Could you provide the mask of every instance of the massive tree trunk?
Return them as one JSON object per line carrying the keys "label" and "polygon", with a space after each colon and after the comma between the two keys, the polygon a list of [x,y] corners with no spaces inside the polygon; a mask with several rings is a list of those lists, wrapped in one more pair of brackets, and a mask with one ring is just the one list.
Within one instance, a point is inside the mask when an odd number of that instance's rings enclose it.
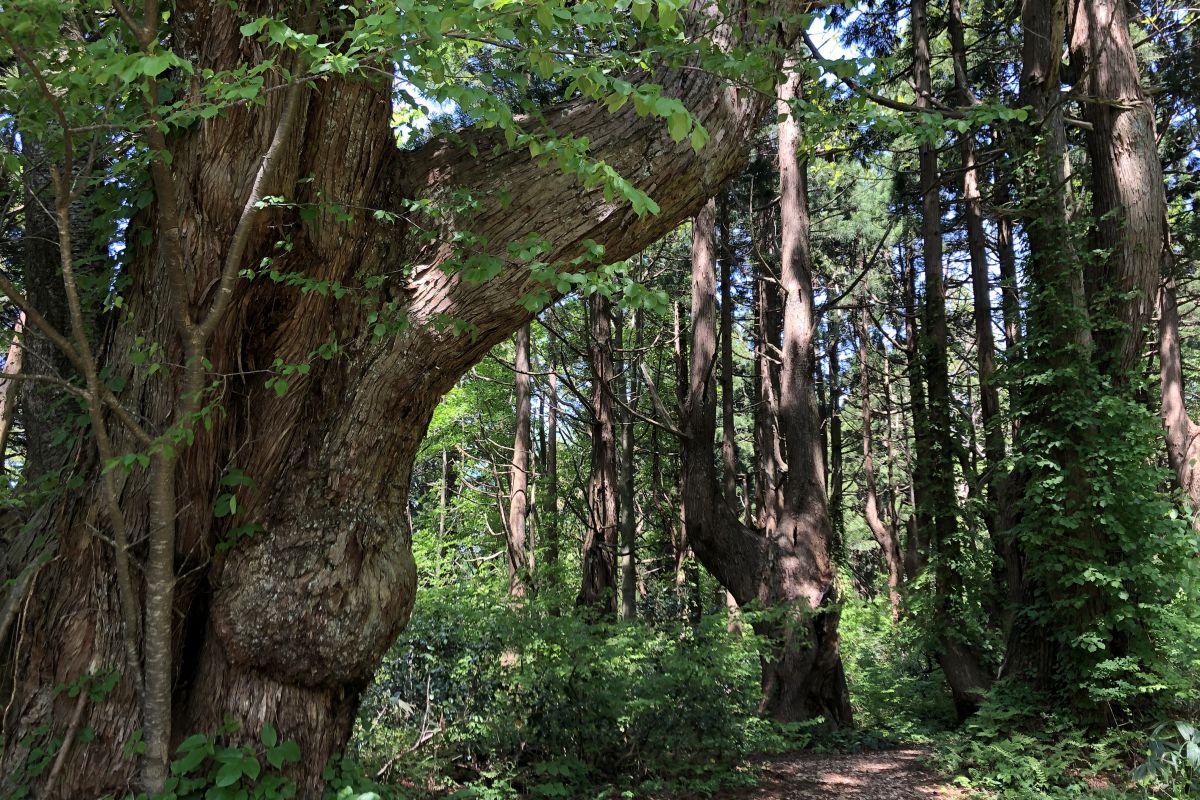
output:
{"label": "massive tree trunk", "polygon": [[530,326],[528,322],[517,330],[515,342],[515,431],[510,473],[509,506],[506,524],[506,558],[510,581],[510,595],[516,599],[527,595],[530,569],[527,535],[527,513],[530,506],[528,497],[531,441]]}
{"label": "massive tree trunk", "polygon": [[[1102,398],[1132,407],[1138,404],[1131,379],[1138,361],[1161,263],[1166,226],[1164,192],[1155,139],[1152,104],[1141,87],[1124,4],[1100,0],[1040,0],[1023,6],[1024,41],[1021,97],[1039,128],[1027,131],[1022,144],[1036,168],[1027,170],[1023,187],[1029,249],[1028,361],[1037,384],[1021,388],[1022,439],[1039,449],[1039,461],[1029,462],[1026,489],[1021,547],[1022,601],[1042,613],[1028,616],[1041,621],[1012,631],[1004,669],[1030,671],[1042,686],[1062,685],[1064,670],[1086,671],[1096,658],[1123,657],[1131,652],[1131,639],[1145,635],[1134,626],[1119,627],[1109,621],[1131,586],[1094,581],[1088,575],[1104,569],[1127,570],[1140,559],[1157,559],[1152,540],[1126,541],[1095,508],[1110,476],[1094,472],[1113,433],[1102,418],[1081,424],[1077,409],[1096,407]],[[1087,246],[1077,246],[1067,199],[1070,186],[1061,96],[1060,51],[1069,30],[1072,74],[1084,98],[1093,210]],[[1067,564],[1067,576],[1038,569],[1049,555]],[[1085,651],[1076,644],[1084,636],[1095,638]],[[1075,697],[1079,701],[1100,713],[1093,700]],[[1087,571],[1075,559],[1087,552]],[[1049,619],[1046,608],[1061,612]]]}
{"label": "massive tree trunk", "polygon": [[784,722],[823,716],[828,725],[850,725],[851,713],[839,649],[836,578],[830,556],[832,530],[827,509],[813,374],[813,340],[815,329],[808,245],[808,223],[803,170],[798,158],[799,126],[790,113],[800,76],[791,72],[778,90],[777,110],[784,119],[779,125],[781,192],[783,339],[779,418],[787,450],[787,472],[777,513],[764,531],[748,529],[718,494],[712,447],[716,424],[716,380],[715,269],[712,248],[715,203],[708,204],[693,223],[693,348],[684,431],[684,494],[689,539],[698,557],[742,606],[755,600],[761,607],[784,609],[785,618],[760,620],[755,629],[772,644],[762,663],[763,712]]}
{"label": "massive tree trunk", "polygon": [[1123,0],[1071,0],[1068,23],[1071,71],[1076,78],[1075,89],[1083,95],[1083,117],[1090,123],[1085,136],[1091,174],[1092,221],[1090,243],[1093,253],[1104,254],[1085,271],[1085,288],[1094,320],[1105,321],[1094,330],[1098,366],[1122,385],[1142,358],[1146,331],[1157,295],[1165,226],[1166,205],[1162,171],[1155,130],[1154,103],[1141,84],[1139,67],[1130,34],[1127,5]]}
{"label": "massive tree trunk", "polygon": [[[610,261],[632,255],[695,211],[744,161],[747,140],[766,106],[760,96],[740,94],[704,70],[661,68],[646,77],[690,108],[712,137],[701,155],[672,139],[662,121],[638,116],[631,105],[611,114],[600,104],[574,102],[546,111],[546,123],[562,136],[587,136],[592,153],[656,198],[662,212],[645,217],[522,151],[508,150],[498,132],[466,130],[407,152],[397,151],[390,123],[392,81],[331,77],[298,94],[296,114],[266,193],[287,196],[296,206],[253,212],[238,269],[268,261],[275,272],[347,286],[379,302],[351,303],[266,278],[220,286],[219,277],[252,186],[291,92],[264,91],[262,106],[239,106],[172,135],[168,143],[175,191],[132,221],[124,316],[103,347],[110,368],[127,381],[118,398],[155,436],[185,426],[187,441],[172,470],[176,508],[174,608],[164,609],[173,645],[173,737],[221,729],[228,714],[242,725],[234,739],[253,740],[267,722],[299,744],[304,758],[290,769],[302,797],[319,797],[323,765],[349,736],[358,696],[411,612],[416,581],[405,508],[413,459],[438,400],[472,364],[531,318],[518,299],[539,287],[525,268],[509,268],[482,284],[440,267],[455,257],[454,236],[470,234],[499,257],[510,243],[536,233],[552,245],[543,259],[554,262],[579,256],[588,238],[603,245]],[[26,754],[67,731],[75,703],[55,687],[125,663],[109,524],[95,487],[95,458],[79,463],[85,480],[43,530],[56,536],[56,557],[31,580],[21,618],[8,634],[22,642],[16,658],[5,662],[7,748],[0,769],[4,783],[22,779]],[[85,724],[96,736],[69,749],[47,796],[84,798],[125,791],[136,769],[121,749],[142,723],[132,685],[123,680],[103,703],[87,708]],[[232,69],[262,61],[271,45],[241,36],[242,15],[224,4],[187,3],[171,16],[173,47],[199,71]],[[229,301],[206,346],[222,410],[199,421],[172,418],[185,378],[177,307],[208,308],[215,296]],[[142,559],[152,514],[148,475],[138,468],[117,476],[134,559]],[[796,24],[706,28],[706,2],[696,1],[690,31],[706,31],[717,47],[787,45]],[[448,200],[469,189],[478,205],[459,213],[393,224],[372,209],[401,213],[410,199]],[[238,490],[237,515],[213,519],[222,479],[237,467],[255,482]],[[162,344],[161,368],[154,372],[127,359],[144,341]],[[111,420],[117,452],[142,451],[130,432]],[[180,244],[180,281],[163,283],[172,243]],[[396,325],[381,339],[371,336],[377,313]],[[274,364],[308,365],[279,384]],[[801,4],[782,2],[762,11],[794,13]],[[163,211],[165,202],[179,206],[178,230]],[[472,335],[461,335],[444,320],[464,320]],[[502,191],[515,185],[526,190],[510,204]],[[362,289],[374,276],[386,279],[381,290]]]}

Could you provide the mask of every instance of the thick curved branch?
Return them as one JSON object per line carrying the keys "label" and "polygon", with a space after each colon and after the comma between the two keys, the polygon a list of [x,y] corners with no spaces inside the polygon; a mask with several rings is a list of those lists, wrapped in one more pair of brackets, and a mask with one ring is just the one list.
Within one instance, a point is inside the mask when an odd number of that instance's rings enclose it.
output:
{"label": "thick curved branch", "polygon": [[[691,215],[744,165],[750,139],[770,101],[762,93],[739,92],[729,81],[686,65],[675,68],[664,67],[644,77],[643,83],[660,85],[663,95],[679,99],[711,136],[698,154],[687,141],[673,142],[662,119],[638,116],[631,104],[611,113],[599,102],[572,102],[546,112],[546,124],[560,137],[587,137],[591,157],[608,165],[659,203],[659,214],[638,216],[625,201],[606,200],[601,187],[583,187],[577,178],[522,151],[509,150],[497,131],[469,130],[397,156],[398,174],[421,176],[406,183],[405,195],[445,199],[468,190],[483,207],[453,220],[411,260],[417,264],[410,281],[410,318],[419,325],[442,317],[470,322],[475,339],[456,345],[442,335],[438,350],[457,350],[458,364],[439,359],[438,369],[458,373],[532,316],[517,300],[533,291],[546,290],[521,266],[507,266],[499,276],[482,283],[469,283],[438,268],[455,255],[448,243],[455,234],[469,233],[493,255],[504,258],[506,245],[534,235],[551,244],[544,260],[564,264],[586,252],[588,239],[603,246],[605,262],[621,260],[645,248]],[[692,0],[692,24],[722,50],[743,49],[777,54],[775,69],[798,32],[797,15],[808,7],[807,1],[789,0],[754,5],[754,15],[768,15],[781,23],[761,26],[749,22],[749,3],[734,1],[714,30],[706,31],[709,0]],[[512,193],[512,203],[500,202],[501,191]]]}

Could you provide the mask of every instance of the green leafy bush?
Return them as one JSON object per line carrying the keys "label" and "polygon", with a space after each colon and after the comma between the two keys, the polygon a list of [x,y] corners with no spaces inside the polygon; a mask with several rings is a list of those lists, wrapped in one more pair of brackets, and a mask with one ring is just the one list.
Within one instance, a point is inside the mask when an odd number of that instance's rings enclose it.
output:
{"label": "green leafy bush", "polygon": [[723,617],[710,615],[701,625],[588,622],[572,614],[548,615],[533,607],[517,608],[464,602],[460,586],[455,592],[426,592],[411,624],[364,699],[356,739],[357,753],[364,763],[410,781],[417,775],[427,783],[457,783],[538,797],[580,796],[583,787],[640,785],[647,789],[670,785],[705,791],[745,778],[735,768],[749,753],[807,741],[808,731],[785,731],[757,717],[759,665],[755,637],[728,635]]}

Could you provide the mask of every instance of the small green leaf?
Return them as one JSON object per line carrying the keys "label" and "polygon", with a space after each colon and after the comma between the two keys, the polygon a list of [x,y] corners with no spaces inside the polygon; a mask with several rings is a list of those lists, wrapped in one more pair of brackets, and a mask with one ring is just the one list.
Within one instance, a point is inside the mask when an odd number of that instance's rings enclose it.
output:
{"label": "small green leaf", "polygon": [[678,111],[671,114],[668,119],[668,131],[673,141],[679,142],[687,137],[691,123],[690,116],[686,112]]}
{"label": "small green leaf", "polygon": [[169,54],[163,53],[156,53],[144,58],[141,64],[141,70],[143,74],[149,77],[155,77],[169,68],[171,61]]}
{"label": "small green leaf", "polygon": [[214,782],[217,787],[226,787],[231,786],[240,780],[243,774],[242,767],[244,762],[240,761],[230,761],[223,764],[216,774]]}

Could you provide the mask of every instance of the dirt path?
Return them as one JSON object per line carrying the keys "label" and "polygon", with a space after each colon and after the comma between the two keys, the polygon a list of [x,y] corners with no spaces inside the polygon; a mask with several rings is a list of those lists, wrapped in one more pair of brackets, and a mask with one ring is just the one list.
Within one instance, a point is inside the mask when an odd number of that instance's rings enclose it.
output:
{"label": "dirt path", "polygon": [[759,785],[755,788],[717,795],[722,800],[956,800],[965,800],[967,795],[964,790],[952,786],[923,767],[922,763],[928,752],[916,746],[901,749],[844,754],[832,754],[803,752],[773,757],[763,763]]}

